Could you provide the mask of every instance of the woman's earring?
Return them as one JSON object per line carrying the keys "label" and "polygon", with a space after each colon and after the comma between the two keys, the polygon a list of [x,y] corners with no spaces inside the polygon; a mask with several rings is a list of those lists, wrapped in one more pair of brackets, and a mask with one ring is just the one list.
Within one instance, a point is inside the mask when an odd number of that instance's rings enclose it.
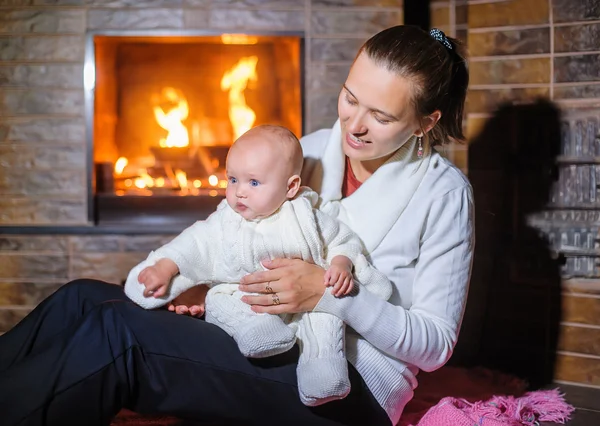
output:
{"label": "woman's earring", "polygon": [[418,148],[417,155],[420,160],[423,156],[424,151],[423,148],[422,141],[422,137],[420,136],[416,139],[418,139]]}

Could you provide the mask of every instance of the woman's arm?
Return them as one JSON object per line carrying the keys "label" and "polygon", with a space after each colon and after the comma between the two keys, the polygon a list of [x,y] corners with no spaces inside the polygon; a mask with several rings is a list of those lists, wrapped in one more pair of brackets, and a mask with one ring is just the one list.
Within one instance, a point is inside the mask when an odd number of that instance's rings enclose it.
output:
{"label": "woman's arm", "polygon": [[444,364],[450,357],[457,340],[466,301],[470,276],[474,243],[473,205],[470,188],[459,188],[446,194],[432,205],[426,223],[426,229],[421,240],[419,257],[415,266],[412,300],[412,306],[408,309],[383,301],[367,291],[361,291],[354,297],[336,299],[326,292],[314,311],[328,312],[338,316],[376,347],[389,355],[427,371],[435,370]]}
{"label": "woman's arm", "polygon": [[464,310],[469,282],[474,239],[473,234],[473,207],[470,187],[464,187],[451,191],[432,204],[426,223],[426,229],[421,240],[419,257],[415,269],[413,288],[413,303],[409,310],[383,300],[358,286],[358,293],[350,297],[336,298],[322,288],[323,269],[297,260],[278,259],[264,265],[271,270],[248,275],[242,281],[241,291],[264,292],[265,283],[271,280],[271,286],[280,296],[281,304],[273,306],[271,295],[245,296],[243,300],[252,305],[253,311],[272,313],[299,312],[312,310],[330,313],[339,317],[377,348],[394,357],[428,371],[437,369],[449,359],[456,342]]}

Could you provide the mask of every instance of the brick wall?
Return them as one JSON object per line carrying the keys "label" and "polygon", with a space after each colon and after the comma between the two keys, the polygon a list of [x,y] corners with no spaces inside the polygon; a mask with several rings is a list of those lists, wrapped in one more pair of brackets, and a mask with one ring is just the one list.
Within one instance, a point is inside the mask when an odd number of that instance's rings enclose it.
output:
{"label": "brick wall", "polygon": [[[478,243],[470,300],[457,356],[474,363],[487,362],[535,380],[544,375],[551,362],[554,366],[554,380],[600,387],[600,287],[598,259],[600,202],[597,185],[600,181],[600,5],[597,0],[456,0],[432,2],[432,24],[464,40],[469,47],[471,82],[467,107],[467,129],[470,145],[454,153],[476,187]],[[549,199],[536,213],[523,210],[528,198],[536,200],[539,196],[526,182],[548,173],[557,173],[558,179],[553,186],[536,191],[548,191]],[[516,162],[539,157],[540,149],[535,143],[555,143],[550,130],[557,138],[555,161],[540,161],[529,166],[535,173],[515,172]],[[537,97],[551,101],[560,109],[558,118],[549,112],[550,104],[527,107]],[[544,271],[535,268],[534,262],[544,265]]]}

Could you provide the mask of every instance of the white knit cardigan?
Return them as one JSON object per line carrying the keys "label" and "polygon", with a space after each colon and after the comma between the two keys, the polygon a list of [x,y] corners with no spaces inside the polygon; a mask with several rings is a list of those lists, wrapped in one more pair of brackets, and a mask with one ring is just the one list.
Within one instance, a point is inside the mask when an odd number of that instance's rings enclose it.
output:
{"label": "white knit cardigan", "polygon": [[[423,159],[416,157],[417,147],[413,138],[359,187],[357,191],[339,203],[338,215],[362,240],[373,265],[387,276],[394,286],[391,298],[387,302],[364,290],[352,297],[336,298],[326,291],[314,311],[335,314],[354,330],[347,329],[346,349],[348,360],[356,367],[377,400],[396,425],[406,403],[412,398],[418,370],[433,371],[447,362],[456,343],[466,302],[474,244],[473,204],[471,187],[462,173],[439,154],[426,149]],[[320,130],[301,139],[305,158],[303,182],[321,194],[324,211],[334,200],[340,200],[345,163],[340,127],[338,121],[332,129]]]}

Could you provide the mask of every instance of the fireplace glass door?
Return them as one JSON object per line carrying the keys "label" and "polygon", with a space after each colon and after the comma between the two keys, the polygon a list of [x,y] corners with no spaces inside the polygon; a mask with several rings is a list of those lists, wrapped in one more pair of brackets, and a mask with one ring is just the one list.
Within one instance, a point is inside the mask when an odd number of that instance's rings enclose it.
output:
{"label": "fireplace glass door", "polygon": [[[198,214],[198,206],[211,210],[223,196],[227,183],[225,172],[225,158],[233,141],[252,126],[268,123],[287,126],[300,138],[302,132],[301,37],[291,36],[225,34],[209,36],[128,36],[94,35],[95,83],[93,105],[93,145],[95,210],[96,222],[191,222]],[[192,210],[183,216],[181,211],[170,214],[164,207]]]}

